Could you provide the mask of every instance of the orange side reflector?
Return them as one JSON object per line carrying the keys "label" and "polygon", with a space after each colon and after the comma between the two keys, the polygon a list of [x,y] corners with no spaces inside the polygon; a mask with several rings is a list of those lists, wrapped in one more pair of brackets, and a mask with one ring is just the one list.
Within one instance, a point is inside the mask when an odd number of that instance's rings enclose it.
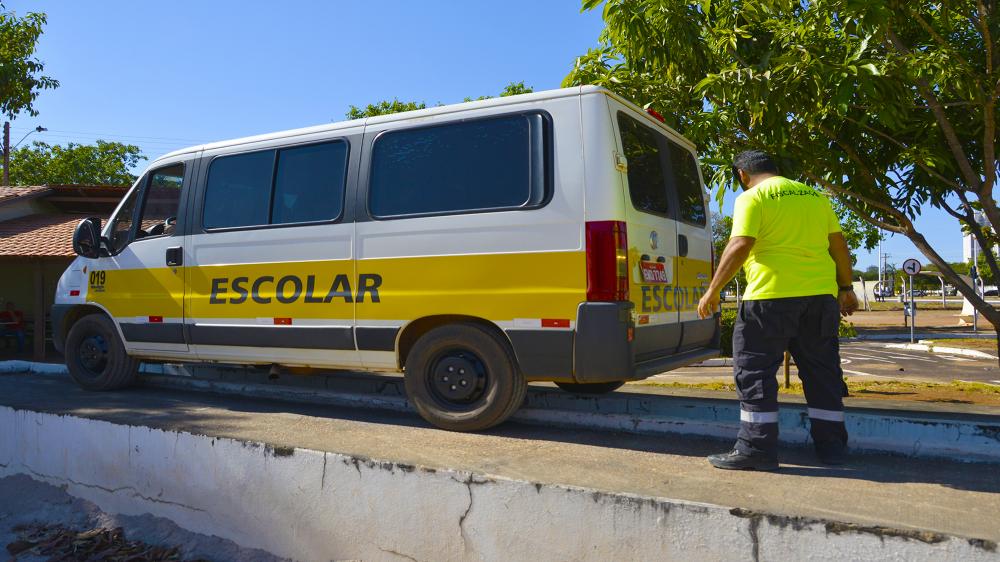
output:
{"label": "orange side reflector", "polygon": [[274,325],[292,325],[292,318],[274,318],[273,321]]}
{"label": "orange side reflector", "polygon": [[78,296],[80,295],[80,291],[78,290],[71,290],[69,294],[71,297]]}
{"label": "orange side reflector", "polygon": [[162,323],[163,321],[163,317],[161,316],[149,316],[147,320],[151,323]]}
{"label": "orange side reflector", "polygon": [[567,319],[541,319],[541,326],[545,328],[570,328],[570,321]]}
{"label": "orange side reflector", "polygon": [[629,327],[628,329],[627,327],[627,341],[631,341],[630,342],[634,340],[634,329],[633,327]]}

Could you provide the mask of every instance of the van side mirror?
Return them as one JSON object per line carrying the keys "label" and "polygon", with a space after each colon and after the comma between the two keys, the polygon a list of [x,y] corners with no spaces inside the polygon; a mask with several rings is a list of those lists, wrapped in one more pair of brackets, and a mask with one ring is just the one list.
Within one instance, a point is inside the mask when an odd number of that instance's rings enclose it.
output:
{"label": "van side mirror", "polygon": [[88,217],[80,222],[74,230],[73,239],[73,248],[75,253],[83,257],[91,258],[91,259],[100,257],[101,253],[101,238],[100,234],[101,224],[101,219],[96,217]]}

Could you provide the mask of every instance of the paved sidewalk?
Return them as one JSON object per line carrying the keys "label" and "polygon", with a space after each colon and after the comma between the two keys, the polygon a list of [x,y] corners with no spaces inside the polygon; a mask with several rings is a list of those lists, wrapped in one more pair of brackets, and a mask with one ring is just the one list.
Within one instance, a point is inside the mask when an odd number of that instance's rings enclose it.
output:
{"label": "paved sidewalk", "polygon": [[[724,449],[730,442],[662,436],[651,437],[604,432],[539,428],[509,423],[484,434],[461,434],[432,429],[413,414],[357,410],[159,390],[134,390],[110,393],[83,393],[65,379],[24,375],[1,375],[0,406],[99,419],[112,422],[269,443],[276,447],[299,447],[436,468],[451,468],[545,484],[576,486],[612,493],[627,493],[700,502],[750,510],[795,525],[796,517],[861,525],[866,533],[897,535],[916,532],[941,533],[989,541],[982,548],[995,548],[1000,538],[1000,488],[995,465],[949,463],[882,456],[858,456],[845,468],[818,467],[809,451],[791,449],[783,456],[783,469],[776,473],[728,472],[710,468],[703,456]],[[924,536],[913,540],[933,540],[933,534]]]}

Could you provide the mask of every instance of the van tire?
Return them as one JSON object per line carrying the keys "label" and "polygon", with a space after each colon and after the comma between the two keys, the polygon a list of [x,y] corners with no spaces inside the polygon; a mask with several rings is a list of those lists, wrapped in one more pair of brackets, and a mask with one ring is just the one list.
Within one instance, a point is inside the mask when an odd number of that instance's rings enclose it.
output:
{"label": "van tire", "polygon": [[425,420],[442,429],[467,432],[487,429],[504,421],[522,405],[527,389],[527,383],[517,364],[510,346],[502,337],[485,327],[471,323],[457,323],[439,327],[429,331],[416,341],[407,358],[404,381],[409,401]]}
{"label": "van tire", "polygon": [[612,382],[590,383],[574,383],[556,382],[555,384],[562,390],[575,394],[604,394],[612,392],[624,385],[626,381],[610,381]]}
{"label": "van tire", "polygon": [[125,388],[134,384],[138,376],[139,360],[128,356],[112,320],[103,314],[90,314],[79,319],[70,329],[66,340],[65,353],[66,362],[70,375],[79,386],[86,390],[95,391],[104,391]]}

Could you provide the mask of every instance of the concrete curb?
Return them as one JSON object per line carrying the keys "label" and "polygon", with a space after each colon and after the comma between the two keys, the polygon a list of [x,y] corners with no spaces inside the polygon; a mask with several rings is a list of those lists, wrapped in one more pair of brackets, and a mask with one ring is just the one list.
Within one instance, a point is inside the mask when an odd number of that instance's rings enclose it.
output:
{"label": "concrete curb", "polygon": [[0,477],[19,474],[66,489],[69,494],[91,501],[110,514],[163,516],[183,528],[297,560],[559,560],[800,560],[841,560],[886,559],[978,562],[996,559],[996,542],[917,529],[856,524],[829,518],[798,517],[696,502],[513,479],[461,470],[425,467],[334,452],[289,447],[277,448],[265,443],[0,407]]}
{"label": "concrete curb", "polygon": [[[996,339],[996,333],[961,333],[957,332],[947,333],[921,332],[916,332],[914,337],[918,339],[955,339],[960,338],[983,339]],[[910,336],[909,332],[901,333],[879,334],[864,334],[851,338],[841,338],[841,342],[862,341],[908,340]]]}
{"label": "concrete curb", "polygon": [[997,360],[997,357],[981,351],[962,348],[938,346],[931,342],[926,343],[922,341],[921,343],[888,343],[883,346],[891,349],[900,349],[933,353],[963,356],[977,358]]}
{"label": "concrete curb", "polygon": [[[532,386],[523,406],[511,419],[525,423],[568,428],[600,429],[645,434],[679,434],[731,439],[738,432],[739,404],[736,400],[674,396],[634,392],[617,392],[600,396],[576,395],[552,388]],[[143,384],[150,387],[190,390],[277,400],[411,412],[401,377],[346,373],[338,375],[296,378],[294,384],[276,384],[264,373],[241,367],[149,364],[143,366]],[[853,408],[848,410],[846,423],[854,450],[976,462],[1000,462],[1000,416],[908,411],[873,408]],[[783,404],[779,419],[781,441],[804,447],[810,443],[808,414],[805,404]],[[34,372],[46,375],[58,374],[57,364]],[[0,362],[0,372],[5,371],[4,363]]]}

